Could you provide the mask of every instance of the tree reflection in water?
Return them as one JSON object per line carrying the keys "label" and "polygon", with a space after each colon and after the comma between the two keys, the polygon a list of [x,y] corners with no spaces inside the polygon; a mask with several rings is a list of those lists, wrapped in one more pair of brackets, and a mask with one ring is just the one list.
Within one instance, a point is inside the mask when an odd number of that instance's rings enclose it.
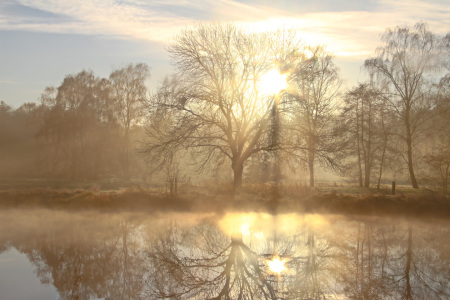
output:
{"label": "tree reflection in water", "polygon": [[149,256],[154,265],[154,273],[149,276],[145,295],[150,299],[278,299],[276,295],[277,291],[273,286],[274,276],[269,273],[263,257],[249,248],[244,242],[242,235],[229,238],[211,223],[205,221],[191,228],[186,229],[173,223],[167,231],[162,233],[151,245]]}
{"label": "tree reflection in water", "polygon": [[[242,219],[232,219],[224,226],[215,222],[213,217],[171,215],[157,217],[144,214],[120,214],[70,213],[43,211],[0,212],[4,225],[0,229],[0,250],[13,247],[26,254],[32,263],[41,282],[54,284],[62,299],[89,299],[93,298],[118,299],[447,299],[450,295],[450,227],[447,221],[427,221],[380,218],[352,218],[324,216],[319,226],[313,217],[294,215],[278,215],[276,225],[268,221],[271,216],[260,214],[241,225]],[[267,262],[274,253],[286,261],[286,270],[278,274],[270,273]],[[273,226],[277,226],[276,245],[274,241]],[[227,229],[233,226],[240,229],[231,233]]]}
{"label": "tree reflection in water", "polygon": [[346,263],[339,277],[344,288],[344,293],[351,299],[447,299],[450,295],[450,287],[449,282],[450,270],[449,259],[441,256],[442,249],[448,249],[450,243],[449,228],[447,223],[444,227],[436,221],[431,227],[420,221],[410,222],[399,220],[387,220],[374,219],[356,222],[357,229],[350,233],[342,247],[346,252]]}
{"label": "tree reflection in water", "polygon": [[140,299],[140,293],[142,289],[142,275],[146,270],[144,257],[140,253],[142,244],[139,240],[139,230],[142,225],[142,219],[136,219],[130,220],[128,215],[117,216],[91,213],[73,214],[62,212],[38,211],[22,211],[6,216],[3,220],[14,226],[13,235],[0,230],[0,236],[7,235],[7,243],[27,255],[42,283],[50,283],[54,285],[62,299],[88,299],[100,297],[107,299]]}

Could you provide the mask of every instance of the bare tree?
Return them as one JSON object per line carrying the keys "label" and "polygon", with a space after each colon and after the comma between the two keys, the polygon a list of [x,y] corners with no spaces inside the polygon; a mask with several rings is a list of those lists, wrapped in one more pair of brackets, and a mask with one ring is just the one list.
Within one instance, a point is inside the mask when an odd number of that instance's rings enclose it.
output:
{"label": "bare tree", "polygon": [[426,88],[426,77],[441,68],[441,44],[439,39],[428,30],[425,24],[419,23],[412,28],[404,27],[397,27],[393,29],[388,29],[382,36],[383,45],[377,49],[377,56],[365,61],[365,67],[369,70],[375,72],[378,77],[380,84],[389,89],[388,101],[402,123],[404,127],[403,131],[398,133],[399,137],[405,142],[406,150],[403,157],[407,164],[410,178],[413,188],[419,188],[414,168],[415,148],[418,138],[424,134],[423,125],[429,117],[428,112],[433,108],[434,100],[423,96]]}
{"label": "bare tree", "polygon": [[302,161],[306,162],[310,175],[310,186],[314,187],[315,164],[318,162],[323,166],[335,166],[339,163],[331,158],[339,152],[335,127],[334,116],[337,111],[337,103],[341,81],[339,74],[339,70],[333,61],[333,56],[321,46],[317,46],[308,48],[309,57],[298,61],[290,78],[290,96],[292,100],[292,107],[294,118],[292,132],[295,132],[297,147],[300,153],[300,157]]}
{"label": "bare tree", "polygon": [[189,149],[202,166],[211,161],[220,163],[226,159],[230,159],[234,177],[234,188],[241,185],[245,162],[254,154],[270,148],[264,140],[270,128],[271,109],[275,97],[268,97],[262,93],[259,85],[262,77],[276,62],[282,55],[299,46],[299,42],[291,34],[251,34],[228,24],[218,24],[214,25],[201,25],[191,30],[184,30],[169,47],[173,62],[178,69],[177,77],[166,80],[155,99],[154,114],[171,119],[165,129],[158,128],[157,121],[147,130],[148,136],[141,151],[163,161],[179,149]]}
{"label": "bare tree", "polygon": [[431,170],[432,175],[429,176],[430,179],[434,181],[440,181],[440,183],[444,193],[447,193],[448,188],[448,184],[450,176],[450,153],[447,145],[447,149],[441,149],[442,152],[432,153],[425,155],[425,161]]}
{"label": "bare tree", "polygon": [[[390,153],[389,143],[392,135],[392,130],[389,125],[389,112],[386,107],[384,99],[381,92],[368,83],[363,83],[347,92],[344,98],[345,103],[342,113],[342,118],[346,123],[348,130],[347,134],[351,144],[350,157],[356,157],[359,182],[360,186],[368,188],[372,177],[378,166],[378,186],[381,179],[386,158]],[[353,161],[348,162],[353,165]]]}
{"label": "bare tree", "polygon": [[130,64],[123,68],[113,71],[110,76],[112,91],[116,106],[117,119],[123,130],[123,138],[122,157],[121,161],[123,170],[123,174],[125,178],[129,178],[129,159],[130,137],[130,129],[141,121],[145,114],[145,105],[147,98],[147,92],[146,81],[149,77],[150,73],[149,67],[143,63],[137,64]]}
{"label": "bare tree", "polygon": [[438,95],[440,102],[436,107],[437,115],[433,120],[431,134],[426,138],[432,143],[432,148],[430,152],[424,155],[424,159],[428,169],[424,177],[432,183],[439,182],[442,188],[444,193],[447,193],[450,174],[450,83],[450,76],[447,75],[441,80]]}

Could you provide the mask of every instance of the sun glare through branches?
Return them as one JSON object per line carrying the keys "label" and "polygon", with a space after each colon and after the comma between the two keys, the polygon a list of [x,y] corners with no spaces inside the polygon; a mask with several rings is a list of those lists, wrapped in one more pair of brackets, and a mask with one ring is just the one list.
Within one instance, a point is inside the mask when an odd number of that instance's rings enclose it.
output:
{"label": "sun glare through branches", "polygon": [[277,94],[284,89],[287,88],[287,74],[282,74],[276,69],[271,69],[265,74],[261,80],[260,84],[260,88],[263,94],[268,95],[273,95]]}

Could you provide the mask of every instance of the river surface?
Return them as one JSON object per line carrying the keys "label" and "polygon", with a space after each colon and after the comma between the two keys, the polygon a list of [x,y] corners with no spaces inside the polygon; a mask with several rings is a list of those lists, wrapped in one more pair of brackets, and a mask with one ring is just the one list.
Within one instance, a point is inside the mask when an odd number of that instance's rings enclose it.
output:
{"label": "river surface", "polygon": [[276,216],[260,213],[195,214],[191,213],[121,213],[75,212],[38,209],[34,210],[0,210],[0,299],[9,300],[22,299],[450,299],[450,222],[442,219],[423,219],[356,216],[285,214]]}

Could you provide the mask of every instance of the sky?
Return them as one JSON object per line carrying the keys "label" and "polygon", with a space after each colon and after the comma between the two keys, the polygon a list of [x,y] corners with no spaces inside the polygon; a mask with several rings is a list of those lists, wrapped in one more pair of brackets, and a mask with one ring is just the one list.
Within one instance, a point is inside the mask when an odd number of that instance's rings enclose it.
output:
{"label": "sky", "polygon": [[417,22],[426,22],[433,33],[442,35],[450,32],[450,0],[295,0],[203,0],[0,0],[0,100],[16,108],[26,102],[38,102],[40,95],[47,86],[59,86],[67,74],[75,74],[85,69],[92,70],[97,76],[108,77],[113,70],[131,63],[147,63],[151,69],[150,89],[155,90],[162,80],[173,71],[167,51],[168,44],[182,30],[200,23],[232,22],[253,30],[275,30],[281,28],[295,29],[301,38],[308,44],[324,44],[333,52],[345,83],[344,87],[349,88],[358,82],[364,81],[366,75],[361,68],[364,60],[374,55],[376,47],[380,45],[380,36],[388,27],[403,26],[412,26]]}

